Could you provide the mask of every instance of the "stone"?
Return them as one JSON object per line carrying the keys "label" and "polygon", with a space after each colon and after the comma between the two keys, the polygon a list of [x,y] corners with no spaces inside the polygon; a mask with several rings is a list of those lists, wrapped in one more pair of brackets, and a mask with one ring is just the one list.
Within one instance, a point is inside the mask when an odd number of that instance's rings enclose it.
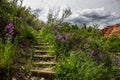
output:
{"label": "stone", "polygon": [[14,76],[12,79],[13,80],[17,80]]}

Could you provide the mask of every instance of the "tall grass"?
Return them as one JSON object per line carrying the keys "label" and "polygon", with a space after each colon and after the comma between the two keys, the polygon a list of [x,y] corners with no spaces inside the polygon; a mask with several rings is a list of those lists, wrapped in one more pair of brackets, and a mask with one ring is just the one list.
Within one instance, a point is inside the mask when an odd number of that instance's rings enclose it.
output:
{"label": "tall grass", "polygon": [[16,48],[17,47],[13,45],[10,40],[6,40],[5,44],[1,42],[3,41],[1,39],[0,41],[0,66],[8,68],[6,67],[8,67],[12,64],[15,56],[14,57],[15,54]]}

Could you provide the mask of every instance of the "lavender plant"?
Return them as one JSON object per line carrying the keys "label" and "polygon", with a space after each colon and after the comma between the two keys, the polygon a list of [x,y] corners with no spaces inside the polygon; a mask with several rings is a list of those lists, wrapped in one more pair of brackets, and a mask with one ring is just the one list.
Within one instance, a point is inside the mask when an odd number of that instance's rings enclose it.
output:
{"label": "lavender plant", "polygon": [[14,34],[14,27],[12,23],[10,23],[6,26],[5,26],[4,30],[6,34],[6,38],[9,38],[7,37],[12,38]]}
{"label": "lavender plant", "polygon": [[70,49],[70,45],[69,47],[70,43],[71,34],[69,33],[65,33],[67,34],[58,33],[60,34],[56,34],[54,35],[55,45],[54,43],[56,50],[55,48],[57,56],[63,55],[61,56],[69,55],[67,54]]}

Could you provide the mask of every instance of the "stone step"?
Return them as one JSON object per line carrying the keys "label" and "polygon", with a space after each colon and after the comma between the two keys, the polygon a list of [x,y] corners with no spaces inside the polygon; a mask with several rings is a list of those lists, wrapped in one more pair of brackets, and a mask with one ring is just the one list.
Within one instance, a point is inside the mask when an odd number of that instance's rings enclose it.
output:
{"label": "stone step", "polygon": [[53,51],[41,50],[34,50],[35,53],[52,53]]}
{"label": "stone step", "polygon": [[52,71],[51,68],[42,68],[40,69],[30,69],[30,72],[34,73],[45,74],[54,74],[56,73]]}
{"label": "stone step", "polygon": [[38,45],[49,45],[49,43],[47,43],[39,42]]}
{"label": "stone step", "polygon": [[40,62],[35,62],[32,64],[37,65],[56,65],[57,63],[49,61],[48,62],[44,61],[38,61]]}
{"label": "stone step", "polygon": [[37,58],[56,58],[54,56],[48,55],[39,55],[35,54],[34,57]]}
{"label": "stone step", "polygon": [[52,48],[54,46],[43,46],[37,45],[39,46],[34,46],[34,48]]}

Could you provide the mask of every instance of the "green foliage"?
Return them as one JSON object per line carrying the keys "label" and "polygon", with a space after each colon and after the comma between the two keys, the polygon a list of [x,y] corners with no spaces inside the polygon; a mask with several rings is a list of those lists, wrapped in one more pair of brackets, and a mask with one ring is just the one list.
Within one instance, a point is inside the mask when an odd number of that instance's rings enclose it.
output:
{"label": "green foliage", "polygon": [[15,56],[14,57],[16,49],[15,47],[17,46],[15,46],[11,43],[9,39],[8,39],[5,44],[1,42],[3,41],[0,40],[0,66],[4,67],[9,68],[12,63],[13,63]]}
{"label": "green foliage", "polygon": [[[69,8],[64,10],[62,15],[60,18],[58,17],[59,13],[59,11],[55,12],[52,10],[48,13],[48,20],[46,24],[38,19],[38,16],[32,12],[30,7],[28,7],[22,6],[23,0],[20,0],[20,2],[18,5],[18,0],[1,0],[0,3],[0,14],[1,12],[0,19],[0,33],[1,31],[0,38],[0,67],[7,68],[11,67],[11,66],[15,60],[15,57],[19,58],[19,62],[23,63],[27,62],[27,64],[24,64],[23,69],[24,67],[23,72],[28,75],[31,64],[31,57],[30,60],[26,61],[25,56],[26,58],[26,47],[24,50],[23,47],[24,45],[28,45],[25,41],[27,40],[33,43],[37,42],[36,37],[36,35],[42,37],[43,41],[50,43],[54,48],[55,53],[53,54],[57,56],[58,63],[55,69],[56,73],[57,73],[56,80],[109,80],[113,78],[119,79],[119,62],[120,64],[119,57],[116,60],[115,57],[120,55],[115,54],[120,52],[120,39],[119,37],[114,35],[108,38],[104,38],[102,31],[98,28],[98,25],[88,26],[84,24],[83,26],[73,25],[69,23],[65,22],[64,23],[65,19],[71,15],[71,11]],[[8,23],[12,23],[14,28],[14,34],[10,39],[6,39],[6,34],[4,30],[7,24],[10,24]],[[41,29],[39,33],[37,35],[37,30]],[[67,36],[69,38],[66,38],[66,34]]]}
{"label": "green foliage", "polygon": [[113,35],[106,40],[108,41],[106,41],[110,48],[110,51],[115,52],[120,52],[120,37],[116,36],[117,35]]}
{"label": "green foliage", "polygon": [[111,75],[111,70],[110,72],[109,68],[103,66],[103,64],[99,64],[99,65],[91,59],[89,55],[83,52],[79,52],[78,51],[74,52],[70,52],[71,55],[69,57],[63,58],[60,59],[58,64],[55,69],[55,70],[57,74],[57,76],[55,80],[106,80],[106,79],[110,80],[112,76]]}
{"label": "green foliage", "polygon": [[52,31],[48,29],[50,28],[42,28],[39,33],[38,35],[41,37],[42,37],[42,39],[46,42],[51,43],[49,44],[53,44],[54,43],[53,39],[54,41],[54,35],[49,31]]}
{"label": "green foliage", "polygon": [[[24,64],[28,61],[25,59],[29,59],[26,57],[26,53],[32,53],[29,48],[30,48],[32,42],[34,45],[37,41],[36,38],[37,30],[41,29],[41,26],[45,25],[44,22],[38,20],[37,15],[32,12],[30,8],[31,7],[26,7],[21,4],[23,4],[23,0],[0,0],[0,18],[0,70],[1,68],[0,74],[7,75],[5,74],[10,74],[7,76],[10,77],[9,75],[13,75],[8,73],[10,73],[15,71],[16,73],[15,72],[14,77],[16,74],[20,74],[19,72],[23,70],[19,69],[17,69],[24,65],[25,65],[25,68],[24,70],[25,74],[28,72],[30,65],[30,63],[26,64],[26,65]],[[11,32],[15,33],[10,37],[6,37],[7,35],[5,31],[5,27],[10,23],[13,24],[13,31]],[[1,76],[0,75],[0,79],[2,80],[5,78]],[[22,74],[23,76],[24,74],[24,73]],[[2,71],[3,69],[3,72],[1,72]],[[23,53],[24,51],[24,55]],[[14,65],[13,63],[14,61]],[[6,78],[4,79],[6,80]],[[11,80],[10,78],[9,80]],[[8,38],[10,39],[7,39]],[[18,66],[19,64],[19,67]]]}
{"label": "green foliage", "polygon": [[[20,25],[20,30],[21,28],[20,32],[20,36],[23,38],[25,38],[30,39],[34,44],[36,41],[36,34],[37,32],[31,27],[26,26],[24,25]],[[22,32],[22,33],[21,34],[21,32]]]}
{"label": "green foliage", "polygon": [[[15,29],[15,33],[14,38],[16,34],[22,33],[23,32],[19,32],[17,31],[22,31],[26,30],[26,27],[28,30],[33,32],[32,29],[29,29],[30,26],[31,27],[34,29],[40,29],[42,24],[43,26],[44,24],[44,23],[38,20],[37,16],[33,13],[29,7],[28,8],[24,6],[22,8],[22,4],[23,0],[20,0],[20,2],[17,0],[9,0],[11,1],[7,0],[2,0],[0,3],[1,4],[0,7],[0,14],[1,12],[0,19],[0,27],[1,25],[0,29],[0,33],[1,31],[0,37],[4,37],[5,36],[4,31],[4,27],[9,23],[13,23],[13,24],[15,28],[14,31]],[[24,27],[25,27],[25,29],[24,29],[20,27],[22,25]],[[29,34],[30,33],[32,32],[30,32],[28,33],[28,37],[29,36],[33,37],[30,35]],[[22,35],[20,36],[22,36],[26,35],[24,34]]]}
{"label": "green foliage", "polygon": [[[109,79],[109,80],[113,78],[119,79],[118,72],[119,72],[118,65],[115,65],[115,61],[114,56],[116,53],[113,53],[116,51],[119,52],[119,39],[118,37],[114,37],[106,38],[104,37],[102,32],[99,28],[98,30],[98,25],[88,26],[85,25],[85,24],[82,26],[73,25],[68,23],[63,23],[61,26],[54,23],[52,24],[56,26],[51,26],[47,24],[41,32],[41,36],[48,42],[52,43],[54,45],[55,53],[56,51],[55,55],[59,58],[57,58],[58,62],[59,63],[55,69],[55,70],[57,73],[57,75],[56,80],[104,80]],[[71,35],[69,40],[65,43],[64,44],[61,40],[64,39],[65,41],[65,39],[64,35],[69,33]],[[76,51],[74,52],[70,52],[68,51]],[[55,18],[53,18],[53,22]],[[79,64],[77,63],[80,62]],[[62,39],[61,38],[62,35]],[[113,51],[114,49],[114,52]],[[118,61],[119,63],[119,60]]]}
{"label": "green foliage", "polygon": [[30,71],[31,66],[32,68],[32,63],[30,59],[23,67],[23,72],[26,76]]}

